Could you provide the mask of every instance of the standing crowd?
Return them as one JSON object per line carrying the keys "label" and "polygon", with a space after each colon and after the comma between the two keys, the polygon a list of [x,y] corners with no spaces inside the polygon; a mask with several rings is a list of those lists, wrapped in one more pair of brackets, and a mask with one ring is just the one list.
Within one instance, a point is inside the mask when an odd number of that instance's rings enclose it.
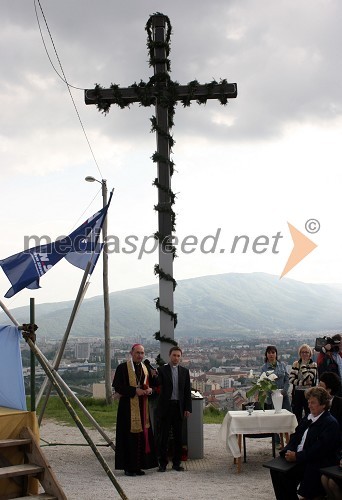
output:
{"label": "standing crowd", "polygon": [[[341,462],[342,442],[342,393],[341,389],[342,371],[342,348],[341,335],[337,334],[322,345],[316,345],[316,361],[314,361],[313,351],[309,345],[305,344],[301,345],[298,350],[298,358],[293,364],[289,375],[284,363],[278,360],[278,352],[276,346],[268,346],[265,353],[265,364],[261,371],[272,371],[278,377],[275,381],[283,396],[283,408],[293,412],[296,416],[298,425],[287,444],[280,452],[280,460],[284,460],[289,466],[271,468],[270,472],[275,495],[277,500],[321,500],[325,499],[342,500],[342,476],[339,472]],[[271,397],[267,402],[269,408],[273,408]],[[290,401],[289,392],[290,384],[292,384],[292,396]]]}
{"label": "standing crowd", "polygon": [[[305,343],[298,348],[298,357],[288,374],[286,364],[279,359],[276,346],[267,346],[265,353],[265,362],[260,372],[272,372],[276,377],[274,381],[283,396],[282,408],[295,414],[298,424],[288,443],[279,453],[282,460],[290,465],[280,470],[273,468],[270,472],[276,500],[302,500],[342,499],[342,481],[331,474],[320,469],[339,466],[342,447],[342,399],[341,395],[342,365],[342,348],[341,335],[335,335],[331,340],[318,348],[317,359],[313,361],[313,349]],[[184,471],[182,464],[184,421],[191,415],[191,391],[189,370],[180,365],[182,350],[176,345],[169,350],[169,362],[156,370],[145,357],[144,346],[134,343],[130,352],[130,359],[117,367],[112,385],[119,400],[117,417],[116,436],[115,469],[124,470],[125,475],[134,477],[144,475],[144,469],[158,468],[158,472],[166,472],[169,458],[172,462],[172,469],[178,472]],[[273,408],[271,393],[266,400],[265,408]]]}

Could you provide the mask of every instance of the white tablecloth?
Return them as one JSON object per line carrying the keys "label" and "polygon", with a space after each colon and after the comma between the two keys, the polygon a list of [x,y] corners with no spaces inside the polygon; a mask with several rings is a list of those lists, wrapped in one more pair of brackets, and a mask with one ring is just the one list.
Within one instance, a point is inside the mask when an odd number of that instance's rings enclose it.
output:
{"label": "white tablecloth", "polygon": [[220,439],[225,442],[227,450],[231,452],[234,458],[239,458],[241,454],[238,444],[237,435],[242,434],[282,433],[293,433],[297,425],[297,421],[296,416],[287,410],[283,409],[280,413],[275,413],[274,409],[270,410],[254,410],[251,416],[247,411],[228,411],[221,426],[219,433]]}

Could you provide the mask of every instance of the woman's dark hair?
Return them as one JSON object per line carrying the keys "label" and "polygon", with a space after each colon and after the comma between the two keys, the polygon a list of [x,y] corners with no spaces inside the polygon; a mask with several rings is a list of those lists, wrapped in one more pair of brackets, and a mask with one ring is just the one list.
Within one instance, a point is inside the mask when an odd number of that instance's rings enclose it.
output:
{"label": "woman's dark hair", "polygon": [[323,373],[322,373],[319,380],[324,383],[327,389],[330,389],[331,393],[332,397],[333,396],[339,393],[341,388],[341,382],[340,378],[336,373],[330,372],[325,372]]}
{"label": "woman's dark hair", "polygon": [[322,387],[315,387],[308,389],[305,393],[305,398],[308,400],[313,397],[316,398],[319,404],[325,406],[325,410],[328,410],[330,407],[330,396],[328,392]]}
{"label": "woman's dark hair", "polygon": [[271,345],[270,345],[266,347],[265,354],[265,359],[264,357],[265,364],[268,360],[267,357],[267,353],[271,352],[275,352],[276,354],[276,360],[278,359],[278,355],[277,348],[275,346]]}

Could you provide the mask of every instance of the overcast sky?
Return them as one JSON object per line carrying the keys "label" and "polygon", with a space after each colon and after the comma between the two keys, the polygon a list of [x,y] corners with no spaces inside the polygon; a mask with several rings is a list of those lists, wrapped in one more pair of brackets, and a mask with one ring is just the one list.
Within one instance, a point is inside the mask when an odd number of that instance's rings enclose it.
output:
{"label": "overcast sky", "polygon": [[[172,180],[172,188],[178,195],[174,208],[177,215],[176,234],[180,242],[189,234],[198,238],[199,245],[191,255],[179,250],[174,265],[174,276],[177,281],[191,277],[232,272],[265,272],[280,276],[292,247],[288,221],[319,246],[286,276],[303,282],[342,283],[341,234],[340,224],[342,175],[341,162],[342,107],[341,26],[342,3],[338,0],[254,0],[172,1],[40,0],[67,82],[80,89],[93,88],[96,82],[107,88],[112,83],[127,86],[151,76],[147,55],[145,25],[151,13],[162,12],[169,16],[173,30],[171,42],[171,77],[183,85],[195,79],[202,83],[223,78],[238,85],[238,97],[225,106],[210,100],[206,106],[177,107],[173,135],[176,142],[173,153],[176,170]],[[0,136],[1,176],[0,219],[2,231],[0,259],[23,250],[25,235],[49,235],[52,240],[69,233],[102,206],[101,185],[84,182],[86,175],[107,179],[108,187],[115,189],[108,222],[108,234],[119,238],[120,248],[110,255],[110,292],[158,282],[152,270],[158,258],[157,252],[138,258],[138,251],[129,255],[123,251],[125,236],[136,235],[141,240],[157,231],[157,216],[153,208],[157,201],[157,190],[152,185],[157,168],[150,158],[156,148],[155,137],[150,131],[150,119],[155,109],[135,106],[122,110],[114,106],[106,117],[84,102],[84,90],[70,89],[97,162],[93,159],[66,86],[56,73],[47,57],[37,23],[33,0],[2,0],[0,12],[1,91]],[[4,301],[9,308],[27,304],[33,295],[38,303],[67,300],[75,298],[83,272],[62,261],[41,278],[41,290],[19,292],[14,298]],[[206,254],[200,251],[200,243],[207,235],[220,235],[216,251]],[[93,276],[87,297],[101,294],[102,274],[100,262]],[[246,235],[251,239],[247,251],[230,252],[234,236]],[[48,51],[54,65],[60,71],[37,1],[38,14]],[[253,254],[252,243],[260,235],[268,236],[270,243],[263,254]],[[320,232],[311,235],[305,232],[305,221],[313,218],[320,222]],[[4,295],[11,285],[0,269],[0,296]],[[277,253],[272,252],[273,236],[281,232]],[[203,248],[208,252],[214,240],[209,238]]]}

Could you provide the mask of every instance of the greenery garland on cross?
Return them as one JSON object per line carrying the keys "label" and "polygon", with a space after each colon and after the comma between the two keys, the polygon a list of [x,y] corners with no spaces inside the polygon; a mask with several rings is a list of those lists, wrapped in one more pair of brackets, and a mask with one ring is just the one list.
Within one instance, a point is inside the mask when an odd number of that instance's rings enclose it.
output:
{"label": "greenery garland on cross", "polygon": [[171,179],[174,172],[174,162],[169,158],[175,143],[170,133],[174,123],[175,106],[179,100],[185,108],[189,106],[193,100],[200,104],[205,104],[208,99],[217,99],[223,105],[228,104],[228,98],[237,98],[237,85],[233,83],[228,83],[226,79],[222,79],[218,82],[214,80],[207,84],[201,85],[196,79],[185,85],[181,85],[177,82],[172,80],[169,75],[171,66],[169,57],[172,28],[169,18],[161,13],[154,13],[149,19],[145,28],[148,36],[147,43],[149,54],[149,64],[154,70],[154,75],[146,82],[141,81],[126,88],[121,88],[116,84],[111,84],[109,89],[104,89],[97,83],[94,89],[85,91],[85,104],[96,104],[98,110],[105,114],[109,112],[111,105],[115,104],[122,109],[136,102],[143,106],[155,105],[155,115],[151,119],[151,131],[157,134],[157,151],[150,157],[157,165],[158,176],[152,184],[158,188],[158,203],[153,207],[158,213],[158,230],[153,235],[159,242],[159,265],[155,265],[154,272],[159,278],[159,296],[156,300],[156,306],[160,313],[160,332],[155,332],[155,338],[161,342],[161,359],[168,355],[169,345],[177,345],[174,339],[174,331],[177,321],[177,316],[174,312],[173,301],[173,294],[177,284],[173,277],[173,260],[176,255],[176,249],[172,242],[172,234],[175,230],[176,215],[172,207],[175,202],[175,195],[171,188]]}

